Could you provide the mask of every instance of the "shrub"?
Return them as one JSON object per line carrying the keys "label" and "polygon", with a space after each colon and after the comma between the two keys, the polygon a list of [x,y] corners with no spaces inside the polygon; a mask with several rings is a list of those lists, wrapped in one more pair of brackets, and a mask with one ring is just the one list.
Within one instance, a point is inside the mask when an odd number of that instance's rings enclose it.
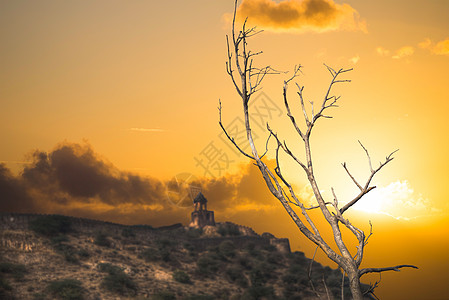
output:
{"label": "shrub", "polygon": [[162,239],[157,239],[155,242],[159,249],[166,248],[174,248],[176,246],[176,242],[172,240],[164,238]]}
{"label": "shrub", "polygon": [[197,264],[198,271],[203,274],[214,274],[219,270],[220,262],[213,258],[209,255],[204,255],[198,259]]}
{"label": "shrub", "polygon": [[90,253],[86,250],[85,249],[81,249],[78,252],[78,256],[81,258],[85,258],[83,259],[90,257]]}
{"label": "shrub", "polygon": [[164,262],[175,261],[175,260],[171,255],[172,252],[174,252],[177,243],[172,240],[164,238],[165,239],[160,239],[156,240],[156,244],[158,248],[158,252],[159,256]]}
{"label": "shrub", "polygon": [[108,263],[103,263],[98,265],[99,270],[109,274],[103,278],[101,285],[106,289],[114,293],[126,296],[131,296],[135,295],[137,291],[137,287],[133,280],[132,280],[130,276],[123,272],[121,268]]}
{"label": "shrub", "polygon": [[236,253],[235,250],[235,246],[233,242],[231,241],[223,241],[219,246],[219,252],[225,257],[235,257]]}
{"label": "shrub", "polygon": [[226,275],[229,281],[237,283],[238,285],[242,287],[246,287],[248,286],[248,282],[246,278],[243,273],[243,270],[240,268],[231,266],[227,269],[226,270]]}
{"label": "shrub", "polygon": [[268,252],[273,252],[277,251],[277,250],[276,246],[269,244],[267,245],[266,245],[262,248],[265,250],[270,251]]}
{"label": "shrub", "polygon": [[166,248],[161,248],[163,249],[159,249],[159,254],[162,260],[165,262],[173,261],[174,260],[171,255],[171,251],[170,250]]}
{"label": "shrub", "polygon": [[303,252],[297,251],[294,252],[289,254],[288,253],[288,257],[292,263],[298,264],[301,265],[308,265],[308,261],[309,261],[305,256]]}
{"label": "shrub", "polygon": [[248,251],[248,252],[254,250],[256,247],[255,243],[251,242],[250,242],[246,244],[244,249]]}
{"label": "shrub", "polygon": [[148,262],[152,262],[157,261],[161,259],[161,257],[158,250],[154,248],[149,248],[141,252],[141,256]]}
{"label": "shrub", "polygon": [[210,295],[198,295],[195,294],[191,295],[184,299],[189,300],[215,300],[216,298],[214,296]]}
{"label": "shrub", "polygon": [[33,220],[29,224],[29,229],[30,229],[39,234],[47,236],[54,236],[59,234],[63,234],[67,233],[71,231],[71,221],[68,217],[60,215],[50,215],[46,216],[41,216]]}
{"label": "shrub", "polygon": [[265,260],[264,259],[264,256],[262,252],[257,248],[255,248],[248,250],[248,252],[249,256],[253,258],[254,259],[261,261]]}
{"label": "shrub", "polygon": [[15,299],[12,294],[12,288],[7,280],[5,279],[1,276],[3,274],[0,274],[0,299]]}
{"label": "shrub", "polygon": [[7,262],[4,262],[0,263],[0,272],[2,273],[6,273],[10,274],[17,280],[19,280],[23,278],[25,273],[26,273],[26,268],[24,265],[20,264],[15,264]]}
{"label": "shrub", "polygon": [[266,261],[271,264],[278,265],[282,263],[283,259],[283,255],[279,252],[271,252],[267,254]]}
{"label": "shrub", "polygon": [[158,292],[152,295],[151,300],[176,300],[176,296],[171,292],[165,291],[160,291],[162,292]]}
{"label": "shrub", "polygon": [[51,243],[54,249],[59,253],[63,255],[66,260],[67,261],[71,263],[78,263],[79,261],[77,257],[75,252],[76,252],[74,247],[70,245],[65,243],[65,242],[69,241],[68,237],[65,235],[59,235],[52,238],[51,239]]}
{"label": "shrub", "polygon": [[148,225],[132,225],[129,227],[133,228],[137,228],[147,230],[154,230],[154,228],[152,226]]}
{"label": "shrub", "polygon": [[261,299],[275,299],[274,287],[270,286],[250,286],[252,287],[248,288],[243,297],[243,299],[249,299],[247,300],[254,299],[254,300]]}
{"label": "shrub", "polygon": [[260,263],[253,268],[250,273],[250,278],[252,286],[261,286],[265,285],[265,283],[274,276],[273,272],[274,270],[271,266],[265,263]]}
{"label": "shrub", "polygon": [[238,225],[231,223],[223,223],[225,224],[220,224],[220,225],[217,230],[218,233],[223,236],[237,236],[241,235]]}
{"label": "shrub", "polygon": [[189,229],[186,233],[188,238],[198,238],[202,235],[203,231],[203,229],[201,228],[189,228]]}
{"label": "shrub", "polygon": [[0,277],[0,297],[2,294],[2,292],[8,291],[12,290],[12,288],[8,282],[5,278]]}
{"label": "shrub", "polygon": [[133,280],[124,272],[109,274],[103,279],[102,284],[103,287],[112,292],[122,295],[127,295],[131,296],[135,295],[137,291],[137,287]]}
{"label": "shrub", "polygon": [[184,250],[185,248],[188,252],[189,256],[194,257],[196,257],[198,255],[198,251],[197,253],[195,246],[190,243],[184,243]]}
{"label": "shrub", "polygon": [[63,279],[65,280],[54,281],[50,282],[47,288],[50,293],[55,297],[66,300],[74,300],[83,299],[84,290],[82,286],[80,281],[72,279]]}
{"label": "shrub", "polygon": [[67,236],[63,234],[58,234],[60,235],[55,236],[50,239],[51,244],[56,245],[66,242],[70,241],[69,240],[69,238]]}
{"label": "shrub", "polygon": [[97,269],[98,268],[100,272],[107,273],[111,274],[121,272],[122,270],[120,267],[113,265],[109,263],[101,263],[97,265]]}
{"label": "shrub", "polygon": [[45,294],[43,293],[34,293],[33,296],[33,300],[46,300],[47,298]]}
{"label": "shrub", "polygon": [[111,243],[106,234],[102,232],[97,232],[95,236],[94,244],[95,244],[99,246],[106,247],[110,247],[111,245]]}
{"label": "shrub", "polygon": [[251,269],[252,267],[252,263],[250,257],[247,255],[242,256],[238,257],[238,262],[243,268],[247,269]]}
{"label": "shrub", "polygon": [[286,283],[285,287],[289,287],[290,290],[297,290],[296,286],[299,285],[307,285],[309,281],[307,273],[307,269],[302,266],[297,265],[293,265],[288,269],[287,274],[285,274],[282,278],[283,282]]}
{"label": "shrub", "polygon": [[173,279],[178,282],[185,284],[189,284],[191,283],[190,276],[186,273],[184,271],[178,270],[173,273]]}
{"label": "shrub", "polygon": [[288,273],[292,274],[299,275],[307,276],[308,270],[308,266],[295,264],[291,264],[288,270]]}
{"label": "shrub", "polygon": [[125,229],[124,227],[121,233],[122,236],[127,238],[134,237],[136,236],[133,230],[129,227],[125,227]]}

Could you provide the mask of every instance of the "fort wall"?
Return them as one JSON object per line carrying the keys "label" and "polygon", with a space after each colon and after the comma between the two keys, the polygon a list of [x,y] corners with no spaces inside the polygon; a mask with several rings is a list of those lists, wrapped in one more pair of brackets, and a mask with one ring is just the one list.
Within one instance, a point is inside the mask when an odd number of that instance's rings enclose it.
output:
{"label": "fort wall", "polygon": [[[162,238],[168,238],[172,235],[177,238],[183,238],[179,231],[183,229],[182,224],[178,223],[173,225],[156,228],[146,225],[137,225],[131,226],[97,220],[74,217],[69,217],[72,229],[87,232],[96,232],[100,231],[112,234],[121,235],[123,228],[129,228],[141,239],[152,240]],[[286,253],[290,252],[290,245],[288,239],[279,239],[270,234],[265,233],[261,236],[256,233],[250,227],[234,224],[238,226],[241,236],[213,237],[206,237],[194,239],[189,239],[185,236],[186,241],[192,243],[198,251],[203,251],[210,247],[217,246],[224,241],[229,240],[233,242],[238,248],[244,247],[251,243],[261,247],[269,245],[274,245],[278,250]],[[39,217],[48,216],[44,214],[18,213],[6,213],[0,212],[0,232],[22,230],[27,232],[29,223]],[[7,243],[6,236],[2,236],[2,243]],[[18,239],[14,238],[18,243],[23,239]],[[225,224],[230,222],[216,224]]]}

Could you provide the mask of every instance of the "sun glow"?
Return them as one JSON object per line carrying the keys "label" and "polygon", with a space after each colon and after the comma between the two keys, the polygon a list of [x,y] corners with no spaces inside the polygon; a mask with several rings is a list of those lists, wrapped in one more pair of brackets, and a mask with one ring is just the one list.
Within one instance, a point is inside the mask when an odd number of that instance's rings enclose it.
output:
{"label": "sun glow", "polygon": [[399,219],[409,220],[414,218],[437,213],[440,211],[438,208],[432,207],[428,199],[419,194],[416,193],[407,180],[395,181],[384,187],[379,187],[373,190],[354,205],[354,209],[370,213],[383,214]]}
{"label": "sun glow", "polygon": [[354,206],[354,209],[370,213],[382,213],[384,207],[383,203],[385,200],[381,198],[377,197],[368,197],[368,195],[359,200]]}

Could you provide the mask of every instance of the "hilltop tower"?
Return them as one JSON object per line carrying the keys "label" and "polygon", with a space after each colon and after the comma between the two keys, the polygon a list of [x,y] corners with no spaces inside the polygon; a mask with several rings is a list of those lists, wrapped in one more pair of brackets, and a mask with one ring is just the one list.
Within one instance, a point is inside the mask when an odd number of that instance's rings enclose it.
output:
{"label": "hilltop tower", "polygon": [[189,225],[189,227],[194,227],[201,228],[208,225],[215,226],[214,213],[213,211],[208,211],[207,208],[207,200],[201,192],[199,192],[197,196],[195,198],[193,202],[194,206],[194,210],[191,214],[191,221]]}

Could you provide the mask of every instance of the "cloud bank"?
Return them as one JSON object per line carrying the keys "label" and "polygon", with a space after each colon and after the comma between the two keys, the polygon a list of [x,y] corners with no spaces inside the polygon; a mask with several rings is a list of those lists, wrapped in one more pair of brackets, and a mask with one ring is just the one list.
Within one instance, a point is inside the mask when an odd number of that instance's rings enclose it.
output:
{"label": "cloud bank", "polygon": [[187,225],[192,208],[192,198],[186,195],[192,194],[192,187],[200,188],[208,199],[210,209],[215,211],[218,218],[226,219],[236,214],[252,214],[263,211],[268,212],[278,205],[265,186],[256,167],[250,164],[241,166],[240,172],[215,179],[193,177],[189,183],[175,178],[167,181],[162,181],[155,178],[141,176],[119,170],[93,150],[89,144],[62,143],[49,152],[35,151],[32,155],[32,163],[26,165],[20,175],[14,175],[4,164],[0,164],[0,211],[8,212],[53,213],[97,219],[127,224],[147,224],[158,226],[181,222]]}
{"label": "cloud bank", "polygon": [[348,4],[337,4],[332,0],[286,0],[278,2],[273,0],[243,0],[238,9],[237,14],[240,21],[248,17],[248,23],[259,28],[272,31],[284,31],[301,33],[304,32],[323,32],[340,30],[353,31],[361,31],[366,32],[366,25],[365,21],[361,19],[358,12]]}

